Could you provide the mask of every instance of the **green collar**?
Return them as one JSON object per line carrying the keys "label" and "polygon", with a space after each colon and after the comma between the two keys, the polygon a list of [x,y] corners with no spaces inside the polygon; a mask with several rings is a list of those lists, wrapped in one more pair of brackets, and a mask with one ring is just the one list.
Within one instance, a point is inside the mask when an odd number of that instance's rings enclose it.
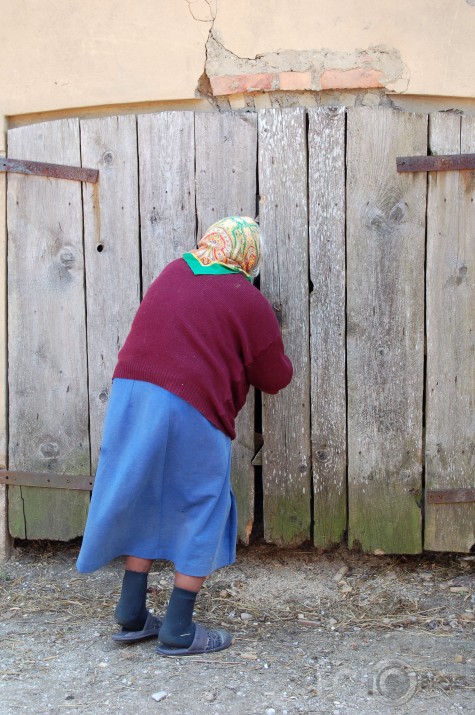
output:
{"label": "green collar", "polygon": [[183,258],[190,268],[194,275],[201,275],[206,274],[221,275],[231,273],[236,273],[241,274],[252,283],[252,278],[248,276],[240,269],[220,263],[213,263],[208,266],[203,266],[197,258],[190,252],[183,254]]}

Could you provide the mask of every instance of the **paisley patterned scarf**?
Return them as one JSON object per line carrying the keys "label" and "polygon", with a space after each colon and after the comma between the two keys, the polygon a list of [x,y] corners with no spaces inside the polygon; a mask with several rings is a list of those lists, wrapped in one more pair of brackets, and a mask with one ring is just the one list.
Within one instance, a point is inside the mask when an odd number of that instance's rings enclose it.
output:
{"label": "paisley patterned scarf", "polygon": [[242,272],[249,278],[258,275],[261,255],[261,247],[259,227],[255,221],[249,217],[232,216],[223,219],[213,224],[206,232],[199,242],[197,248],[189,253],[205,268],[219,265],[228,270]]}

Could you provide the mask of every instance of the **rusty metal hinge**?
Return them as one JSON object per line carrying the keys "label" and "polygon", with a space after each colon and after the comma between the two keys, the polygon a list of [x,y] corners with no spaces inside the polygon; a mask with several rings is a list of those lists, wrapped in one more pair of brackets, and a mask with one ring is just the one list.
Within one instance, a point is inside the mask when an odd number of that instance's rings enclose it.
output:
{"label": "rusty metal hinge", "polygon": [[455,155],[440,155],[418,156],[396,157],[397,172],[420,172],[443,171],[457,171],[475,169],[475,154],[457,154]]}
{"label": "rusty metal hinge", "polygon": [[475,502],[475,488],[461,488],[458,489],[434,490],[426,491],[426,502],[430,504],[468,503],[471,502]]}
{"label": "rusty metal hinge", "polygon": [[70,475],[50,473],[27,472],[8,470],[0,470],[0,484],[12,486],[27,486],[41,488],[51,488],[68,489],[86,491],[92,490],[94,482],[94,476]]}
{"label": "rusty metal hinge", "polygon": [[42,176],[59,179],[63,179],[93,183],[97,183],[99,175],[98,169],[93,169],[56,164],[6,158],[0,157],[0,172],[10,172],[31,175]]}

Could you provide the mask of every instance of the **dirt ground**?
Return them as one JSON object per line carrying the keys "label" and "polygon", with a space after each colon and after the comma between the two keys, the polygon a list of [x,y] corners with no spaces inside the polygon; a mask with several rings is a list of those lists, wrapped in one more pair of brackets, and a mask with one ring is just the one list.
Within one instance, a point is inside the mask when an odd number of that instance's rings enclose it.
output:
{"label": "dirt ground", "polygon": [[[450,555],[415,557],[368,556],[341,549],[324,553],[308,548],[284,552],[265,545],[239,548],[237,563],[212,575],[199,597],[195,617],[205,624],[224,624],[236,637],[231,649],[207,656],[164,658],[155,653],[156,640],[129,646],[116,645],[109,636],[116,630],[112,612],[120,590],[122,570],[120,560],[91,575],[79,575],[74,568],[79,545],[39,543],[21,544],[11,561],[0,566],[1,633],[0,712],[45,714],[88,713],[151,713],[159,715],[200,715],[208,713],[263,715],[325,714],[337,715],[403,713],[475,713],[475,558]],[[149,607],[157,613],[162,612],[172,587],[173,572],[170,564],[156,563],[149,580]]]}

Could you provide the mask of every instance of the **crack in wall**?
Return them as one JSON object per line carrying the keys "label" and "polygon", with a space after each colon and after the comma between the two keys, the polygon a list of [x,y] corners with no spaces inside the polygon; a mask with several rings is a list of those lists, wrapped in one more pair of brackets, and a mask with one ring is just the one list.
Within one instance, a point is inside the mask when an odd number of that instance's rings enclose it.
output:
{"label": "crack in wall", "polygon": [[[185,0],[188,5],[190,13],[195,20],[201,22],[210,22],[214,24],[217,14],[217,0]],[[199,12],[205,15],[205,17],[198,17]]]}
{"label": "crack in wall", "polygon": [[204,75],[207,79],[207,96],[219,97],[263,91],[269,92],[284,91],[310,91],[370,89],[382,89],[388,92],[407,92],[409,81],[408,70],[401,57],[398,49],[384,45],[372,45],[365,49],[358,48],[348,52],[339,52],[324,48],[308,50],[281,50],[258,54],[253,58],[241,57],[226,48],[213,20],[206,43]]}
{"label": "crack in wall", "polygon": [[191,15],[196,21],[211,23],[205,45],[205,57],[203,73],[198,80],[195,96],[207,100],[218,112],[233,109],[259,109],[268,107],[319,106],[331,104],[350,106],[361,104],[368,106],[389,105],[393,104],[387,94],[407,92],[409,82],[409,74],[398,49],[381,44],[344,52],[321,48],[306,50],[280,50],[257,54],[254,58],[240,56],[226,47],[218,30],[215,26],[218,12],[218,0],[186,0]]}
{"label": "crack in wall", "polygon": [[[205,47],[205,61],[202,75],[198,79],[197,87],[195,92],[195,96],[201,98],[206,98],[216,109],[220,109],[219,104],[213,94],[210,81],[206,71],[208,59],[208,44],[214,29],[214,25],[217,15],[217,0],[184,0],[187,2],[190,14],[197,21],[211,23]],[[200,10],[204,11],[207,17],[198,17],[197,12]]]}

